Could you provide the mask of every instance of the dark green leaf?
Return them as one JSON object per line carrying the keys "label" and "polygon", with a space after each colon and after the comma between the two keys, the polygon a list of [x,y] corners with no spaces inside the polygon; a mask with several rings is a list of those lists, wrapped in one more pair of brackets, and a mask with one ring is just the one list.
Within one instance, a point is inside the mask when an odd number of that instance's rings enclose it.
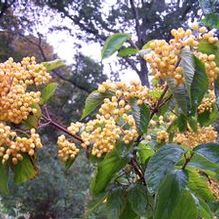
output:
{"label": "dark green leaf", "polygon": [[132,105],[133,113],[132,111],[138,129],[141,134],[146,134],[147,132],[147,128],[149,123],[150,117],[150,109],[148,105],[147,104],[137,105],[136,101],[133,101],[131,105]]}
{"label": "dark green leaf", "polygon": [[113,191],[108,195],[107,200],[106,206],[107,208],[107,217],[110,219],[119,219],[122,212],[125,207],[126,202],[125,197],[125,191],[123,189],[119,188]]}
{"label": "dark green leaf", "polygon": [[104,59],[110,57],[110,56],[121,48],[124,42],[131,38],[132,37],[128,34],[121,33],[117,33],[113,35],[109,37],[108,37],[105,43],[103,49],[102,47],[101,55],[102,59]]}
{"label": "dark green leaf", "polygon": [[33,163],[31,159],[28,155],[24,154],[22,154],[23,158],[23,160],[19,162],[18,163],[18,164],[13,166],[14,176],[14,182],[18,184],[23,183],[27,181],[36,177],[37,173],[37,169]]}
{"label": "dark green leaf", "polygon": [[[155,215],[154,219],[179,219],[176,217],[174,217],[174,211],[177,207],[179,202],[183,201],[182,198],[183,194],[185,191],[187,181],[187,177],[183,170],[173,170],[166,176],[163,182],[160,186],[156,199],[156,203]],[[188,206],[181,206],[181,207],[184,211],[184,217],[188,209],[189,211]],[[193,219],[191,218],[185,217],[187,218],[182,218],[185,219]]]}
{"label": "dark green leaf", "polygon": [[9,193],[8,184],[8,177],[9,167],[7,163],[3,164],[2,165],[2,161],[0,158],[0,193],[8,194]]}
{"label": "dark green leaf", "polygon": [[179,64],[179,66],[183,68],[183,72],[185,80],[185,83],[188,95],[191,96],[191,87],[193,79],[195,72],[194,62],[193,55],[190,49],[184,48],[183,48],[180,55],[181,60]]}
{"label": "dark green leaf", "polygon": [[183,132],[187,130],[187,119],[185,115],[184,114],[180,114],[178,117],[177,122],[178,128],[180,132]]}
{"label": "dark green leaf", "polygon": [[166,144],[168,145],[165,145],[150,159],[145,172],[145,180],[146,180],[149,192],[153,193],[156,192],[161,182],[165,176],[169,171],[171,171],[174,166],[180,159],[184,152],[184,150],[176,145],[170,144]]}
{"label": "dark green leaf", "polygon": [[105,98],[108,98],[112,96],[112,94],[106,93],[103,94],[98,92],[99,91],[94,91],[90,94],[89,95],[86,100],[85,105],[81,119],[81,120],[88,116],[90,114],[98,108],[103,102]]}
{"label": "dark green leaf", "polygon": [[194,152],[197,154],[202,156],[211,162],[216,163],[218,166],[219,164],[219,144],[215,143],[209,143],[207,144],[203,144],[196,147],[195,146]]}
{"label": "dark green leaf", "polygon": [[209,170],[211,174],[215,175],[216,173],[219,174],[219,165],[215,164],[216,163],[211,162],[207,159],[201,155],[195,154],[194,155],[191,160],[188,164],[188,166],[192,166],[197,168],[206,172],[206,171],[209,172]]}
{"label": "dark green leaf", "polygon": [[205,72],[205,68],[204,65],[198,58],[194,57],[195,67],[195,74],[192,82],[191,89],[191,101],[193,113],[195,113],[197,108],[200,104],[204,96],[208,89],[208,78]]}
{"label": "dark green leaf", "polygon": [[107,186],[112,179],[115,174],[127,164],[128,160],[124,158],[122,158],[120,154],[119,154],[115,151],[113,151],[104,158],[104,160],[99,163],[98,166],[96,175],[92,182],[91,189],[92,193],[96,195],[104,191]]}
{"label": "dark green leaf", "polygon": [[120,219],[140,219],[140,218],[133,210],[129,202],[126,202],[125,208],[124,209],[121,215],[120,214]]}
{"label": "dark green leaf", "polygon": [[49,84],[44,88],[43,89],[41,92],[41,99],[40,104],[42,105],[46,104],[49,100],[54,94],[58,86],[58,84],[56,83],[51,83]]}
{"label": "dark green leaf", "polygon": [[119,50],[118,55],[118,56],[122,57],[134,55],[137,53],[138,53],[138,49],[132,48],[124,48],[126,49]]}
{"label": "dark green leaf", "polygon": [[147,212],[147,194],[146,187],[142,185],[137,185],[139,184],[135,185],[128,191],[128,200],[132,209],[137,215],[141,216],[145,216]]}
{"label": "dark green leaf", "polygon": [[[204,201],[200,199],[195,199],[197,207],[199,211],[199,216],[204,219],[212,219],[213,217],[212,213],[207,203]],[[194,199],[194,196],[193,197]]]}
{"label": "dark green leaf", "polygon": [[56,60],[45,62],[40,63],[42,64],[46,67],[47,71],[51,71],[61,67],[65,66],[65,64],[63,60],[57,59]]}

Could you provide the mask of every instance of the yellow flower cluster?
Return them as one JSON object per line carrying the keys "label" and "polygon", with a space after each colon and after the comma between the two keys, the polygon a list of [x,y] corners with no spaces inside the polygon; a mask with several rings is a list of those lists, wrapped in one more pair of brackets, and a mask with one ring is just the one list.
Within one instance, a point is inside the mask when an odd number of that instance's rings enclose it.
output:
{"label": "yellow flower cluster", "polygon": [[211,179],[209,183],[208,181],[208,185],[213,194],[214,194],[215,198],[219,200],[219,182]]}
{"label": "yellow flower cluster", "polygon": [[213,54],[209,55],[201,53],[202,52],[198,52],[194,54],[204,63],[206,71],[206,73],[209,79],[209,83],[211,84],[214,80],[216,80],[219,73],[219,67],[217,67],[215,60],[215,55]]}
{"label": "yellow flower cluster", "polygon": [[72,160],[76,157],[79,152],[79,150],[74,143],[68,141],[64,135],[62,135],[58,137],[58,142],[57,140],[58,148],[58,157],[64,162],[69,161],[67,160]]}
{"label": "yellow flower cluster", "polygon": [[111,97],[105,98],[102,104],[99,109],[99,114],[97,114],[95,119],[89,121],[85,124],[79,123],[73,123],[68,127],[68,131],[73,135],[80,134],[83,142],[81,146],[85,148],[92,147],[91,152],[94,156],[100,157],[104,154],[109,152],[113,150],[115,146],[118,141],[123,141],[126,145],[137,139],[138,133],[134,117],[131,113],[131,102],[134,98],[139,105],[146,103],[152,106],[156,103],[160,96],[162,92],[162,87],[157,87],[150,92],[147,87],[141,86],[139,82],[132,82],[130,86],[129,86],[122,82],[114,83],[107,81],[98,86],[98,91],[101,93],[107,93],[112,95]]}
{"label": "yellow flower cluster", "polygon": [[211,142],[215,142],[217,138],[217,133],[212,126],[208,126],[210,127],[206,127],[198,128],[197,132],[189,131],[184,132],[186,133],[178,133],[174,139],[174,142],[181,144],[185,146],[193,148],[200,144],[203,144]]}
{"label": "yellow flower cluster", "polygon": [[198,113],[200,114],[206,111],[212,112],[213,108],[214,103],[215,105],[216,99],[214,91],[210,90],[209,91],[208,93],[209,93],[208,97],[203,98],[203,99],[201,103],[198,107]]}
{"label": "yellow flower cluster", "polygon": [[0,121],[16,123],[17,125],[27,118],[30,113],[36,113],[36,109],[32,108],[33,104],[39,103],[40,99],[40,92],[31,91],[27,91],[29,85],[35,85],[37,86],[48,82],[51,77],[46,71],[45,66],[36,63],[34,57],[30,58],[31,57],[26,57],[19,63],[14,62],[12,58],[5,62],[0,64],[0,80],[1,78],[0,85]]}
{"label": "yellow flower cluster", "polygon": [[40,149],[42,146],[40,138],[38,134],[36,134],[35,129],[31,129],[30,133],[30,137],[19,137],[16,132],[12,131],[10,127],[5,125],[4,123],[0,123],[0,158],[2,162],[3,163],[4,163],[8,160],[9,160],[13,161],[11,162],[16,165],[19,161],[23,159],[22,153],[26,153],[32,157],[35,153],[36,149]]}
{"label": "yellow flower cluster", "polygon": [[115,96],[113,102],[117,102],[117,100],[123,100],[120,104],[123,109],[125,106],[124,102],[125,103],[131,99],[135,98],[139,101],[136,102],[140,105],[144,103],[151,105],[153,105],[159,98],[161,94],[163,89],[162,86],[158,87],[156,87],[152,90],[149,90],[146,86],[142,86],[139,81],[132,81],[130,86],[127,85],[123,82],[111,83],[113,82],[107,81],[98,86],[98,90],[100,93],[104,93],[109,92],[115,93]]}
{"label": "yellow flower cluster", "polygon": [[168,142],[169,138],[169,134],[165,131],[163,130],[158,132],[157,133],[157,142],[160,143],[164,143]]}
{"label": "yellow flower cluster", "polygon": [[[214,43],[218,42],[218,38],[213,36],[215,35],[211,32],[207,32],[207,29],[204,27],[198,27],[197,25],[193,25],[193,30],[189,29],[185,30],[183,28],[173,29],[171,33],[173,37],[168,43],[164,40],[154,40],[149,43],[149,46],[152,51],[144,56],[145,60],[149,63],[155,78],[161,79],[170,78],[174,78],[177,85],[184,83],[183,69],[180,65],[179,67],[181,49],[185,47],[189,47],[196,51],[200,40],[204,39],[209,41],[210,43]],[[204,61],[207,59],[209,62],[206,63],[207,73],[209,77],[210,82],[217,77],[217,73],[219,70],[216,66],[213,55],[208,56],[204,54],[198,53],[194,53]],[[207,58],[204,60],[203,56]]]}

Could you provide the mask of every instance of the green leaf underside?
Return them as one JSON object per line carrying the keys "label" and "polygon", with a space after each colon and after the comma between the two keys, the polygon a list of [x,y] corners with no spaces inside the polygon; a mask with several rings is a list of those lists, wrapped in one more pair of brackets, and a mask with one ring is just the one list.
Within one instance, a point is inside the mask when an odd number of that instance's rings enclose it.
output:
{"label": "green leaf underside", "polygon": [[198,171],[193,168],[187,168],[185,171],[186,175],[187,173],[188,183],[188,188],[198,197],[199,197],[204,200],[209,201],[213,200],[214,198],[214,197],[208,186],[207,179],[206,177],[200,175]]}
{"label": "green leaf underside", "polygon": [[23,160],[17,163],[19,164],[15,165],[14,165],[13,169],[14,175],[14,179],[15,183],[20,184],[25,182],[36,177],[37,173],[37,169],[34,165],[31,159],[28,155],[24,154],[22,154],[23,158]]}
{"label": "green leaf underside", "polygon": [[47,69],[47,71],[51,71],[59,68],[65,66],[65,64],[63,60],[57,59],[56,60],[45,62],[40,63],[45,66],[44,67]]}
{"label": "green leaf underside", "polygon": [[102,59],[108,58],[109,57],[114,53],[120,49],[125,41],[131,38],[132,37],[128,34],[121,33],[117,33],[113,35],[109,37],[108,37],[105,43],[103,49],[102,47],[101,55]]}
{"label": "green leaf underside", "polygon": [[96,195],[102,192],[104,192],[105,189],[112,179],[115,174],[125,166],[128,162],[128,160],[124,158],[122,158],[120,154],[119,155],[115,149],[114,151],[109,154],[105,157],[103,161],[102,161],[98,164],[96,176],[94,178],[91,185],[91,189],[92,193]]}
{"label": "green leaf underside", "polygon": [[132,48],[127,48],[123,49],[118,52],[118,56],[123,57],[134,55],[137,53],[138,53],[138,49]]}
{"label": "green leaf underside", "polygon": [[9,168],[8,164],[2,164],[2,160],[0,158],[0,193],[7,194],[9,193],[8,183],[8,179],[9,175],[8,177]]}
{"label": "green leaf underside", "polygon": [[174,166],[180,159],[184,152],[184,150],[176,145],[172,144],[169,144],[165,145],[150,159],[145,172],[145,180],[146,180],[149,192],[153,193],[156,192],[162,180],[168,172],[172,170]]}
{"label": "green leaf underside", "polygon": [[47,103],[54,94],[58,86],[58,84],[56,83],[51,83],[49,84],[44,88],[43,89],[41,92],[41,99],[40,104],[43,105]]}
{"label": "green leaf underside", "polygon": [[85,106],[82,114],[81,120],[88,116],[89,115],[97,109],[103,102],[105,98],[108,98],[112,97],[112,94],[108,93],[103,93],[105,94],[100,93],[97,91],[93,91],[87,98],[85,102]]}
{"label": "green leaf underside", "polygon": [[138,149],[138,153],[141,164],[143,164],[143,166],[148,159],[149,158],[153,155],[154,155],[155,152],[154,151],[150,146],[143,142],[139,143],[138,147],[137,151]]}

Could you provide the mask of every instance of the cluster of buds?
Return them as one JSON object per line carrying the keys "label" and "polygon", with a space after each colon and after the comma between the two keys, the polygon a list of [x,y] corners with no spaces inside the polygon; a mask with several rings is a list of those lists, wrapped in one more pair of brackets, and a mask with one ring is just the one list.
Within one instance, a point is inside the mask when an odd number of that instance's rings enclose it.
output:
{"label": "cluster of buds", "polygon": [[26,57],[19,63],[14,62],[12,58],[11,58],[5,62],[0,64],[0,77],[1,81],[0,82],[0,121],[9,122],[13,123],[18,124],[27,119],[28,115],[31,113],[36,113],[36,109],[33,109],[32,105],[39,103],[41,93],[38,91],[26,91],[29,89],[28,85],[35,85],[37,86],[48,82],[51,77],[46,71],[45,66],[36,63],[34,57],[30,58],[31,57]]}
{"label": "cluster of buds", "polygon": [[174,143],[175,142],[182,145],[193,148],[197,146],[197,145],[204,144],[211,142],[215,142],[217,138],[217,133],[212,126],[208,126],[210,127],[206,127],[198,128],[197,132],[191,131],[187,131],[184,133],[178,133],[174,139]]}
{"label": "cluster of buds", "polygon": [[112,97],[105,98],[102,104],[99,109],[99,112],[93,120],[91,120],[84,124],[80,123],[73,123],[68,127],[68,131],[73,135],[78,134],[81,136],[82,142],[81,146],[85,148],[91,148],[91,154],[95,156],[100,157],[104,154],[109,152],[113,150],[117,142],[121,141],[128,144],[136,140],[139,135],[137,129],[134,117],[131,113],[132,109],[131,105],[131,101],[135,100],[139,105],[148,104],[151,108],[156,103],[160,96],[162,92],[162,87],[157,87],[150,91],[146,87],[142,86],[139,82],[132,82],[130,86],[129,86],[122,82],[114,83],[107,81],[101,84],[98,88],[98,92],[103,93],[108,93]]}
{"label": "cluster of buds", "polygon": [[215,180],[212,180],[212,179],[208,181],[208,185],[211,191],[214,195],[217,200],[219,200],[219,182]]}
{"label": "cluster of buds", "polygon": [[213,108],[214,105],[216,101],[216,97],[214,91],[210,90],[208,92],[208,97],[203,98],[202,102],[201,103],[198,107],[198,113],[200,114],[206,111],[212,112]]}
{"label": "cluster of buds", "polygon": [[157,133],[157,142],[160,143],[164,143],[168,142],[169,138],[169,134],[165,131],[163,130],[158,132]]}
{"label": "cluster of buds", "polygon": [[208,42],[213,44],[218,42],[218,38],[214,36],[214,32],[207,32],[207,29],[204,27],[200,27],[194,24],[191,31],[191,29],[184,30],[183,28],[173,29],[171,33],[173,37],[168,43],[164,40],[155,40],[150,42],[149,46],[152,51],[144,56],[145,60],[149,63],[155,78],[160,79],[171,78],[175,79],[177,85],[184,83],[184,70],[180,65],[179,67],[181,50],[185,47],[193,49],[195,55],[196,55],[203,61],[208,61],[206,64],[206,70],[210,83],[217,78],[217,73],[219,72],[219,68],[216,66],[215,59],[214,55],[208,55],[197,52],[199,43],[202,40],[208,40]]}
{"label": "cluster of buds", "polygon": [[73,143],[67,140],[65,136],[63,135],[62,135],[58,137],[58,142],[57,140],[58,148],[58,157],[64,162],[68,161],[69,160],[74,160],[78,153],[79,153],[79,149],[76,147],[75,143]]}
{"label": "cluster of buds", "polygon": [[12,131],[10,127],[5,125],[4,123],[0,123],[0,137],[1,135],[0,142],[0,158],[2,163],[4,163],[9,160],[15,165],[20,161],[23,159],[22,153],[26,153],[30,156],[34,156],[36,150],[42,148],[40,137],[35,131],[35,129],[31,129],[30,132],[30,136],[26,137],[19,137],[16,132]]}

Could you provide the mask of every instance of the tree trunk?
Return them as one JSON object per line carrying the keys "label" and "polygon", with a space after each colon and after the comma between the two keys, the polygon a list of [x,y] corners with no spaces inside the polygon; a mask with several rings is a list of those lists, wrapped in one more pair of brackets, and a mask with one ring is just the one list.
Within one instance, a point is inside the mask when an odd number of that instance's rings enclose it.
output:
{"label": "tree trunk", "polygon": [[148,74],[148,70],[146,62],[142,57],[140,60],[140,72],[139,70],[138,75],[141,81],[142,85],[147,86],[149,88],[150,86]]}

